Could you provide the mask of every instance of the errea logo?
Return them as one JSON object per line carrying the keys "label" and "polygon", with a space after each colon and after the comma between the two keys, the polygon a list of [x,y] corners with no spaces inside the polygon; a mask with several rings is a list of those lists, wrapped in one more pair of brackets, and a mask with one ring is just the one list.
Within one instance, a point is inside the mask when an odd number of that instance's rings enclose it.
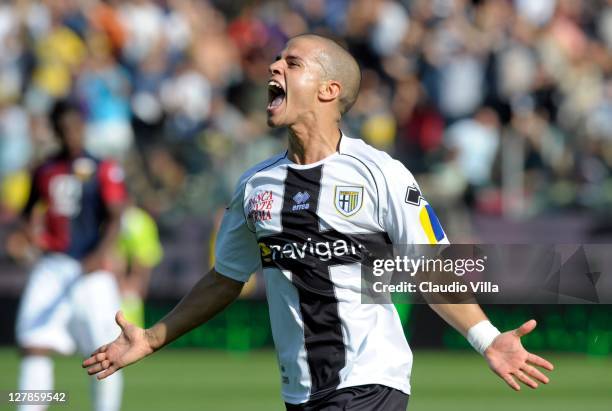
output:
{"label": "errea logo", "polygon": [[292,210],[293,211],[308,210],[310,206],[309,202],[308,202],[310,198],[310,194],[306,191],[302,192],[299,192],[295,194],[292,198],[295,204],[293,205]]}

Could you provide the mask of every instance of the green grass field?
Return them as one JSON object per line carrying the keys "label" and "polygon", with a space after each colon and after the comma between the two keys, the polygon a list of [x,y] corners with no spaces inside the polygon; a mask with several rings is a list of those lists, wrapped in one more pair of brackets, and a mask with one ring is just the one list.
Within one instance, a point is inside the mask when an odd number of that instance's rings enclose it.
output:
{"label": "green grass field", "polygon": [[[577,355],[548,355],[558,368],[551,375],[552,383],[535,391],[525,388],[517,393],[505,387],[504,383],[491,373],[482,359],[472,352],[430,352],[416,351],[412,382],[413,390],[409,411],[482,411],[486,410],[505,411],[576,411],[612,411],[612,357],[591,358]],[[126,379],[123,410],[132,411],[186,411],[190,410],[209,411],[271,411],[284,409],[279,393],[280,385],[273,351],[240,354],[215,351],[167,349],[126,370]],[[56,365],[56,389],[69,391],[70,401],[67,406],[54,407],[50,410],[89,410],[87,376],[80,367],[80,358],[57,358]],[[0,391],[15,389],[18,366],[18,359],[15,349],[3,347],[0,351]],[[5,403],[0,405],[0,409],[11,409]]]}

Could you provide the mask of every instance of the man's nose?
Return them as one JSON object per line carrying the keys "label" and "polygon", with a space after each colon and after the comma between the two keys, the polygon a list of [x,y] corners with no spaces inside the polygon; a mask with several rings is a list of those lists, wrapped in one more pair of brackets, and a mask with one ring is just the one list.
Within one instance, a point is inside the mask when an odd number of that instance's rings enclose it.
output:
{"label": "man's nose", "polygon": [[270,65],[268,69],[270,75],[276,75],[281,73],[280,69],[281,65],[281,61],[279,59],[271,64]]}

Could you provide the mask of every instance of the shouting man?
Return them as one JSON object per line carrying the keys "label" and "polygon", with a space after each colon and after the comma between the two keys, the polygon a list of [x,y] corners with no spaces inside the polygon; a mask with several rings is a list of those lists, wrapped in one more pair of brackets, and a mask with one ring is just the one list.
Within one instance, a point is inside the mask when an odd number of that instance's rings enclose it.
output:
{"label": "shouting man", "polygon": [[[151,354],[221,311],[237,297],[251,273],[263,268],[273,334],[279,361],[283,396],[287,410],[406,410],[410,390],[412,355],[395,308],[392,304],[361,304],[360,285],[360,257],[363,249],[372,244],[432,244],[449,242],[433,210],[423,198],[411,173],[399,162],[359,140],[350,138],[339,130],[339,121],[357,99],[361,75],[358,64],[350,54],[332,40],[314,35],[301,35],[290,40],[269,70],[268,125],[288,128],[288,151],[253,167],[242,176],[226,212],[217,238],[215,267],[197,283],[172,312],[150,329],[140,329],[126,322],[120,312],[116,319],[124,332],[113,342],[103,346],[83,362],[89,373],[104,379],[122,368]],[[500,334],[476,304],[432,305],[433,309],[467,338],[485,357],[491,368],[513,388],[520,389],[516,379],[531,387],[549,380],[536,366],[552,369],[550,362],[525,351],[519,338],[536,327],[533,320],[512,331]],[[408,194],[413,191],[419,192],[417,200]]]}

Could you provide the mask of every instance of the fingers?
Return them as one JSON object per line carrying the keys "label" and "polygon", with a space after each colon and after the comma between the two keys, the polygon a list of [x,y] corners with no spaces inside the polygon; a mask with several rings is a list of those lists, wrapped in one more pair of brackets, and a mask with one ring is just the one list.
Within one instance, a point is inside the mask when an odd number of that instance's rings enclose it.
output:
{"label": "fingers", "polygon": [[100,347],[90,355],[93,356],[99,353],[103,353],[106,352],[107,348],[108,348],[109,344],[106,344]]}
{"label": "fingers", "polygon": [[528,362],[532,364],[543,368],[547,370],[552,371],[554,368],[553,364],[548,361],[545,359],[534,354],[529,353],[527,360],[527,362]]}
{"label": "fingers", "polygon": [[532,379],[520,370],[517,370],[514,374],[521,382],[533,389],[537,388],[538,384]]}
{"label": "fingers", "polygon": [[[102,346],[92,353],[90,357],[84,360],[82,364],[82,368],[87,368],[87,372],[89,375],[93,375],[97,374],[97,379],[101,380],[115,373],[119,368],[112,364],[107,353],[110,343]],[[127,323],[120,310],[116,316],[117,325],[118,323],[121,327],[121,323]]]}
{"label": "fingers", "polygon": [[534,378],[540,382],[546,384],[548,384],[549,380],[549,378],[544,374],[540,371],[534,367],[529,365],[525,365],[522,369],[524,371],[530,376]]}
{"label": "fingers", "polygon": [[526,322],[518,328],[514,330],[514,334],[520,338],[534,330],[537,324],[535,320],[533,319],[532,319]]}
{"label": "fingers", "polygon": [[87,368],[87,374],[92,375],[98,374],[97,377],[100,380],[105,378],[111,375],[119,369],[107,358],[106,353],[97,353],[89,358],[83,362],[83,366]]}
{"label": "fingers", "polygon": [[101,380],[115,373],[118,369],[118,368],[114,366],[111,366],[104,371],[98,374],[96,377],[99,380]]}
{"label": "fingers", "polygon": [[502,377],[507,384],[513,389],[516,391],[520,391],[520,387],[519,385],[510,374],[507,374],[503,376]]}
{"label": "fingers", "polygon": [[82,366],[84,368],[86,368],[102,361],[106,359],[106,353],[104,352],[100,352],[100,349],[90,355],[90,357],[83,361]]}
{"label": "fingers", "polygon": [[102,360],[104,361],[95,364],[87,369],[87,373],[90,375],[93,375],[110,367],[110,361],[108,360]]}
{"label": "fingers", "polygon": [[117,324],[122,330],[123,331],[129,324],[127,320],[125,318],[121,310],[116,313],[115,320]]}
{"label": "fingers", "polygon": [[93,356],[91,356],[83,361],[82,364],[82,368],[86,368],[95,364],[98,362],[96,358]]}

